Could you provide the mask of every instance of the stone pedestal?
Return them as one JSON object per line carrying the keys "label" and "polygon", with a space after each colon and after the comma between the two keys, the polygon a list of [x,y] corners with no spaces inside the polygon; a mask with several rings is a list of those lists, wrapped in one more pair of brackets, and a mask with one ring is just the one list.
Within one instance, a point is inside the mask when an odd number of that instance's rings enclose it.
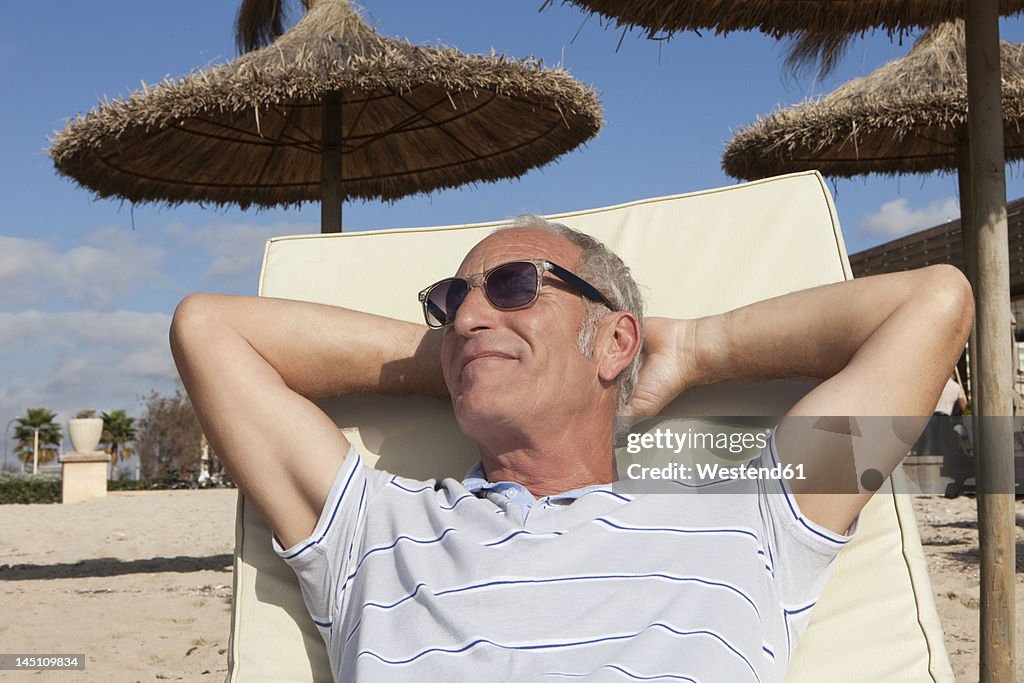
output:
{"label": "stone pedestal", "polygon": [[107,473],[110,460],[110,456],[102,451],[92,451],[90,452],[68,452],[61,455],[59,460],[62,465],[62,503],[72,503],[106,496],[107,489]]}

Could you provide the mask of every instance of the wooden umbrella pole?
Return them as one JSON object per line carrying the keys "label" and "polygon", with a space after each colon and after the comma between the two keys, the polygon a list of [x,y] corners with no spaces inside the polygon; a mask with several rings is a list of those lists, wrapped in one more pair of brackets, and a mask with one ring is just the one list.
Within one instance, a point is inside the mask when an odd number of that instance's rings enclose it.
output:
{"label": "wooden umbrella pole", "polygon": [[[977,230],[971,221],[973,209],[971,201],[971,181],[969,144],[967,140],[967,130],[963,132],[964,139],[957,145],[955,153],[956,158],[961,217],[961,234],[964,271],[973,290],[977,292],[978,256],[977,249],[978,238]],[[978,413],[979,409],[978,389],[980,373],[979,352],[977,332],[977,319],[975,318],[969,335],[967,366],[968,382],[965,388],[972,410],[970,418],[972,427],[971,433],[979,436],[981,429]]]}
{"label": "wooden umbrella pole", "polygon": [[[971,183],[969,148],[968,142],[965,140],[956,146],[956,152],[961,218],[961,234],[964,272],[973,289],[977,290],[977,232],[971,222],[972,206],[970,199]],[[978,363],[977,326],[973,324],[968,344],[968,379],[969,397],[976,415],[977,397],[976,388],[978,384],[979,368]]]}
{"label": "wooden umbrella pole", "polygon": [[342,149],[341,143],[342,133],[341,111],[342,107],[342,93],[332,92],[324,96],[321,108],[321,171],[320,178],[321,200],[321,233],[337,233],[342,231],[341,219],[342,191],[342,169],[341,165]]}
{"label": "wooden umbrella pole", "polygon": [[965,29],[968,84],[968,123],[970,146],[972,225],[977,231],[978,274],[975,298],[980,371],[977,403],[982,420],[978,443],[977,474],[981,562],[980,682],[993,683],[1014,680],[1014,588],[1015,572],[1012,422],[1012,375],[1007,222],[1005,203],[1005,166],[1001,96],[1001,72],[999,54],[998,0],[973,0],[965,4]]}

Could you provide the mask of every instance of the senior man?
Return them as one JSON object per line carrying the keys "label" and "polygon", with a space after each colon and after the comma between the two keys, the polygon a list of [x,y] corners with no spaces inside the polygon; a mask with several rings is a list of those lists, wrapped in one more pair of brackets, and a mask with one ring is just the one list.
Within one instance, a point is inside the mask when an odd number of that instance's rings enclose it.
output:
{"label": "senior man", "polygon": [[[757,481],[719,496],[629,494],[614,490],[613,418],[616,414],[653,415],[688,387],[722,380],[801,376],[823,379],[786,416],[928,416],[962,348],[972,319],[971,290],[958,270],[941,266],[814,288],[698,320],[643,319],[639,291],[621,260],[590,237],[530,216],[484,239],[465,256],[456,276],[431,285],[420,294],[427,327],[315,303],[203,294],[186,297],[175,314],[170,335],[175,361],[206,433],[231,475],[273,528],[275,548],[297,573],[307,608],[326,642],[336,681],[627,680],[780,681],[814,603],[870,492],[821,495],[839,467],[829,432],[781,426],[759,457],[762,464],[808,463],[807,481]],[[355,392],[390,392],[450,396],[459,427],[479,448],[481,463],[462,480],[414,481],[366,468],[340,431],[311,399]],[[874,443],[872,467],[887,475],[907,451],[906,435]]]}

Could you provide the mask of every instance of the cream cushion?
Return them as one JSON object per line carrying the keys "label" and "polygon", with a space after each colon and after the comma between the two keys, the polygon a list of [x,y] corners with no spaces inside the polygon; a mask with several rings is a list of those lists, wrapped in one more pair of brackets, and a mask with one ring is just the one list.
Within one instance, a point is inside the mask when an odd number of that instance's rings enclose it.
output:
{"label": "cream cushion", "polygon": [[[644,200],[618,206],[557,215],[550,218],[599,237],[631,267],[646,296],[648,314],[690,317],[720,312],[757,300],[852,277],[832,200],[819,174],[810,172],[684,195]],[[855,539],[839,556],[832,580],[815,608],[813,618],[790,669],[788,681],[953,681],[908,495],[882,491],[863,512]],[[424,285],[453,273],[467,250],[501,223],[451,227],[282,237],[267,242],[259,294],[340,305],[419,322],[422,316],[415,295]],[[238,505],[229,681],[236,683],[331,681],[325,647],[307,614],[292,572],[272,551],[269,529],[241,495]],[[461,476],[477,460],[474,450],[457,429],[448,402],[424,397],[349,397],[321,404],[373,466],[414,478]],[[810,387],[805,383],[789,381],[703,387],[686,393],[665,410],[670,415],[780,415]],[[906,487],[900,470],[892,477],[897,491]]]}

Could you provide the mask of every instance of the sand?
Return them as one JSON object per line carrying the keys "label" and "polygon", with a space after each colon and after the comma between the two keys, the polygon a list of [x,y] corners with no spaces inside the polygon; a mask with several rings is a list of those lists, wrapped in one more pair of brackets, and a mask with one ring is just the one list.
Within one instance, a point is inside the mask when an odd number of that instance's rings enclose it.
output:
{"label": "sand", "polygon": [[226,675],[232,576],[233,524],[236,493],[233,489],[111,493],[105,498],[68,505],[0,505],[0,564],[0,594],[0,651],[7,653],[75,653],[86,655],[86,671],[0,672],[0,681],[151,681],[158,680],[223,681]]}
{"label": "sand", "polygon": [[[29,681],[222,681],[227,670],[235,492],[230,490],[113,493],[102,499],[69,505],[0,505],[0,653],[85,654],[85,671],[0,672],[0,680]],[[959,682],[978,679],[978,562],[975,499],[969,498],[917,497],[915,506],[950,658]],[[1017,500],[1017,670],[1024,669],[1024,501]]]}
{"label": "sand", "polygon": [[[923,547],[927,558],[933,593],[944,632],[947,651],[957,681],[977,681],[979,677],[978,636],[979,632],[980,566],[977,525],[977,500],[972,496],[962,496],[952,500],[939,496],[919,496],[914,498],[914,506]],[[1016,500],[1016,630],[1015,645],[1016,681],[1024,681],[1024,498]]]}

